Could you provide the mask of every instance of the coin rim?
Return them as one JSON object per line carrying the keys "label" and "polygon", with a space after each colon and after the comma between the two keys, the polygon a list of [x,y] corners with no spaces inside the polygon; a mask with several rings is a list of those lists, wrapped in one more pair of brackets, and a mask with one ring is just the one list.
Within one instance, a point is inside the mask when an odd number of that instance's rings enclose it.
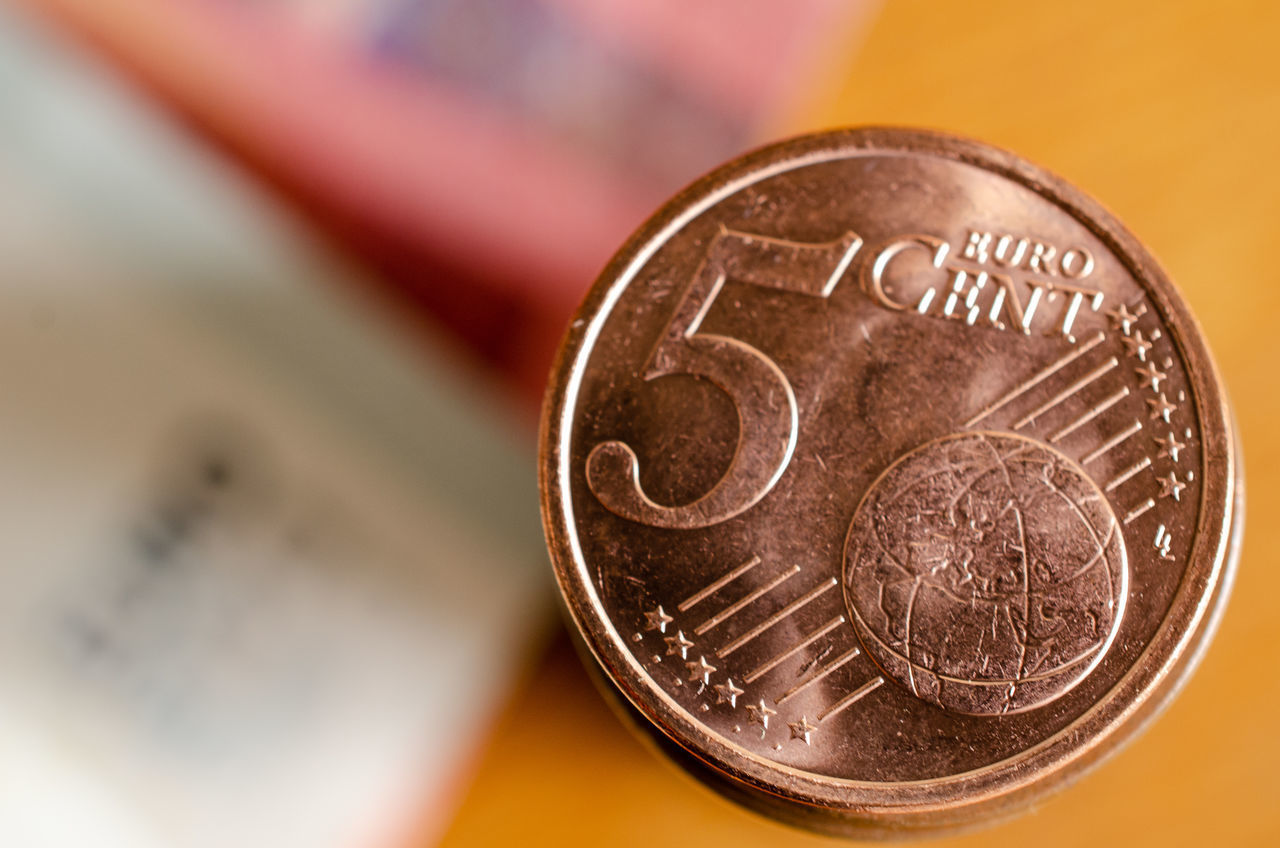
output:
{"label": "coin rim", "polygon": [[[928,131],[874,127],[814,133],[769,145],[714,170],[666,203],[622,245],[588,292],[560,345],[544,401],[539,456],[539,478],[544,530],[563,601],[586,646],[628,702],[661,733],[716,773],[768,796],[771,805],[788,801],[842,818],[892,820],[908,825],[961,819],[1032,797],[1066,780],[1131,735],[1166,703],[1200,658],[1225,599],[1223,573],[1234,569],[1239,533],[1237,438],[1219,377],[1197,322],[1171,281],[1141,244],[1103,207],[1061,179],[1011,153],[980,142]],[[568,464],[573,412],[581,379],[599,332],[618,299],[652,255],[696,217],[746,187],[782,173],[825,162],[871,154],[931,156],[969,164],[1018,183],[1051,202],[1099,238],[1145,291],[1184,361],[1200,426],[1202,490],[1194,538],[1182,582],[1157,632],[1122,678],[1071,724],[1028,749],[986,766],[945,777],[883,783],[828,777],[777,763],[743,748],[704,726],[658,686],[630,652],[598,600],[575,536]]]}

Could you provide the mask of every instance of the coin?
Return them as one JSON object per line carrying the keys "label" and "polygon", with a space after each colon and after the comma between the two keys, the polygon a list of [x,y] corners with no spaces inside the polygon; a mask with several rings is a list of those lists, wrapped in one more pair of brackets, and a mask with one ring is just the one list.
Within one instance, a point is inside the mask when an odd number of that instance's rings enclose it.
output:
{"label": "coin", "polygon": [[758,811],[820,831],[869,835],[972,825],[1012,813],[1114,750],[1167,702],[1202,654],[1225,601],[1238,552],[1243,496],[1232,416],[1203,338],[1184,302],[1147,251],[1106,211],[1061,180],[1008,153],[951,135],[862,128],[807,136],[762,149],[721,167],[669,202],[623,246],[588,293],[563,342],[545,401],[540,462],[543,521],[555,570],[572,625],[640,729],[708,785]]}

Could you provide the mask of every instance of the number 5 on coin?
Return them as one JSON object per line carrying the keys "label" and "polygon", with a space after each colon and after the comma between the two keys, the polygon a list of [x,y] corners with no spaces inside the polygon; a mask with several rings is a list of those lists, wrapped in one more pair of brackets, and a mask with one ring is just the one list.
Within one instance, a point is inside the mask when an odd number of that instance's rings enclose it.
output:
{"label": "number 5 on coin", "polygon": [[638,458],[631,447],[620,441],[603,441],[591,451],[586,464],[588,486],[602,504],[614,514],[647,525],[677,530],[712,526],[744,512],[762,499],[780,479],[792,455],[798,435],[797,403],[790,382],[775,362],[757,348],[731,337],[698,331],[727,280],[821,298],[830,296],[863,242],[853,231],[832,242],[811,244],[771,238],[723,229],[711,240],[671,318],[641,371],[645,382],[679,373],[707,379],[730,396],[740,417],[737,449],[724,475],[705,495],[685,505],[662,505],[649,498],[641,488]]}

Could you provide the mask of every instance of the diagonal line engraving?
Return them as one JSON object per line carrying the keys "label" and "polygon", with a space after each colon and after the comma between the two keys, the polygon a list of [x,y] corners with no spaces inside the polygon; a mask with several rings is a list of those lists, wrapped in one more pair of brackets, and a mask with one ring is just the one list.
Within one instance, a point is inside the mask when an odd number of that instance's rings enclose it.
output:
{"label": "diagonal line engraving", "polygon": [[749,571],[761,562],[760,556],[752,556],[750,559],[684,600],[678,604],[677,609],[682,612],[686,611],[707,598],[726,585]]}
{"label": "diagonal line engraving", "polygon": [[1108,361],[1080,379],[1015,423],[1014,429],[1019,429],[1026,425],[1053,408],[1119,365],[1117,357],[1111,357]]}
{"label": "diagonal line engraving", "polygon": [[979,421],[1003,407],[1091,350],[1104,340],[1106,334],[1100,329],[1092,338],[1084,342],[1077,348],[1033,376],[982,410],[961,426],[964,428],[971,427]]}
{"label": "diagonal line engraving", "polygon": [[831,577],[826,581],[803,595],[743,634],[732,642],[717,651],[719,657],[724,658],[751,641],[765,631],[783,620],[836,585],[837,581],[835,577]]}
{"label": "diagonal line engraving", "polygon": [[1146,468],[1150,466],[1152,462],[1148,456],[1144,458],[1123,471],[1106,484],[1104,491],[1110,492]]}
{"label": "diagonal line engraving", "polygon": [[1155,506],[1155,500],[1149,497],[1145,502],[1128,513],[1122,522],[1128,524]]}
{"label": "diagonal line engraving", "polygon": [[785,650],[754,669],[743,678],[745,683],[751,683],[794,655],[807,647],[847,620],[840,614],[807,636],[799,643]]}
{"label": "diagonal line engraving", "polygon": [[860,650],[855,647],[820,669],[812,675],[785,692],[774,702],[780,705],[804,689],[824,678],[860,654]]}
{"label": "diagonal line engraving", "polygon": [[746,607],[800,571],[800,565],[795,565],[790,569],[763,586],[727,607],[695,628],[695,634],[701,635],[720,624]]}
{"label": "diagonal line engraving", "polygon": [[1139,420],[1134,420],[1128,427],[1114,435],[1080,461],[1082,465],[1086,464],[1098,458],[1130,437],[1141,430],[1143,426]]}
{"label": "diagonal line engraving", "polygon": [[1130,389],[1126,386],[1100,402],[1075,420],[1051,435],[1049,441],[1055,444],[1077,429],[1100,415],[1130,394]]}
{"label": "diagonal line engraving", "polygon": [[883,684],[884,680],[882,676],[877,676],[839,700],[818,715],[818,723],[838,714]]}

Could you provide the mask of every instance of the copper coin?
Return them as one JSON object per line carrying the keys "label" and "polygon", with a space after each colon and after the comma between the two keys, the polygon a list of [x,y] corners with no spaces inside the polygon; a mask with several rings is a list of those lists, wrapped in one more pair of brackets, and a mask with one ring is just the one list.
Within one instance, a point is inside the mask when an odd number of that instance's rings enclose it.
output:
{"label": "copper coin", "polygon": [[563,343],[545,403],[540,466],[544,525],[563,598],[582,640],[645,732],[708,784],[759,811],[815,829],[866,834],[967,825],[1004,815],[1079,773],[1133,734],[1178,688],[1207,644],[1231,582],[1242,512],[1240,465],[1230,412],[1200,331],[1181,298],[1147,251],[1107,212],[1066,183],[1006,152],[948,135],[866,128],[782,142],[727,164],[670,201],[623,246],[587,295]]}

